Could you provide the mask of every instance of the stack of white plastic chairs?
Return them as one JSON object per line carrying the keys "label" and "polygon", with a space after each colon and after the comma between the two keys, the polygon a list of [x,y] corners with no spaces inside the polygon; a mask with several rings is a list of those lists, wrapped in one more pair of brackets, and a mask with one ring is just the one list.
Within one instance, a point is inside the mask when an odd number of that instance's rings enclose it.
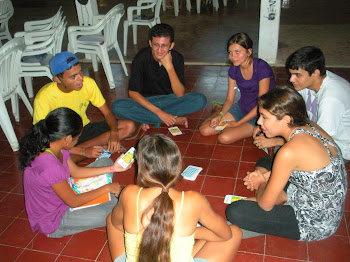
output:
{"label": "stack of white plastic chairs", "polygon": [[24,27],[25,32],[17,32],[14,36],[24,38],[25,45],[25,49],[23,52],[21,62],[21,75],[24,79],[29,97],[34,97],[33,91],[32,78],[35,77],[41,77],[46,76],[52,80],[53,78],[49,66],[50,59],[57,53],[61,52],[63,38],[66,28],[67,23],[63,15],[60,7],[54,16],[43,20],[29,21],[25,22]]}
{"label": "stack of white plastic chairs", "polygon": [[24,49],[24,42],[23,38],[14,38],[3,45],[0,49],[0,90],[1,94],[0,99],[0,124],[3,131],[10,144],[13,151],[17,151],[19,148],[19,144],[10,119],[5,103],[7,100],[11,99],[12,112],[17,122],[20,120],[19,113],[19,101],[18,96],[21,98],[31,115],[33,114],[33,109],[26,96],[22,88],[20,78],[20,61],[23,49]]}

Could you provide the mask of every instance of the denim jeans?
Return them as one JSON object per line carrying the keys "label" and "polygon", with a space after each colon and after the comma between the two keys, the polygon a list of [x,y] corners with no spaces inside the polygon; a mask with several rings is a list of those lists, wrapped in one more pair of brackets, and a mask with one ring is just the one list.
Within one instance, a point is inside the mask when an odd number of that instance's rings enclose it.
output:
{"label": "denim jeans", "polygon": [[[205,107],[207,102],[206,98],[203,94],[199,93],[187,93],[181,97],[176,97],[174,94],[145,97],[148,101],[165,112],[175,116],[181,116],[187,114],[193,113],[200,110]],[[120,99],[115,101],[112,105],[112,109],[114,113],[120,118],[129,119],[139,123],[148,124],[154,124],[158,126],[164,122],[155,114],[142,106],[130,98],[127,99]]]}
{"label": "denim jeans", "polygon": [[[56,231],[46,236],[53,238],[60,238],[67,235],[71,235],[77,233],[104,226],[106,226],[106,218],[107,216],[118,202],[118,199],[111,193],[111,201],[109,201],[99,205],[72,211],[68,210],[64,215],[61,220],[60,226]],[[112,165],[113,161],[108,158],[102,158],[96,161],[95,161],[88,165],[90,167],[96,167]]]}

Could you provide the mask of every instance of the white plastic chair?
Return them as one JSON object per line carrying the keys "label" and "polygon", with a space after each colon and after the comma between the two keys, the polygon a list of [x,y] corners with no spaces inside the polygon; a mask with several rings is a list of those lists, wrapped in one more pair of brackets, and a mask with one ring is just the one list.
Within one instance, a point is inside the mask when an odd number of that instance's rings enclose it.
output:
{"label": "white plastic chair", "polygon": [[19,108],[18,95],[24,103],[31,115],[33,114],[33,109],[26,96],[21,86],[20,75],[19,77],[21,55],[24,48],[24,38],[15,38],[4,44],[0,49],[0,90],[1,94],[0,99],[0,124],[11,146],[13,151],[17,151],[19,148],[19,144],[10,119],[5,103],[9,99],[11,99],[12,111],[16,121],[19,122]]}
{"label": "white plastic chair", "polygon": [[52,81],[53,77],[49,67],[49,62],[51,58],[62,50],[62,43],[64,34],[66,27],[67,21],[66,23],[63,18],[55,29],[35,31],[31,32],[26,32],[23,37],[25,42],[25,49],[22,54],[21,67],[21,76],[24,77],[25,82],[28,94],[31,99],[34,95],[33,92],[32,77],[41,77],[45,76],[50,78]]}
{"label": "white plastic chair", "polygon": [[16,32],[14,36],[17,37],[23,37],[26,32],[41,31],[53,29],[57,27],[63,19],[64,19],[62,10],[62,6],[60,6],[57,12],[52,17],[44,19],[39,20],[27,21],[24,24],[24,31],[20,32]]}
{"label": "white plastic chair", "polygon": [[128,76],[128,74],[124,59],[121,52],[117,38],[118,27],[122,16],[124,15],[124,5],[121,3],[112,8],[97,24],[90,26],[70,26],[68,29],[69,51],[76,53],[82,53],[91,55],[94,72],[98,71],[97,55],[102,63],[110,88],[114,90],[115,85],[111,68],[108,51],[115,48],[126,76]]}
{"label": "white plastic chair", "polygon": [[14,9],[11,1],[9,0],[4,0],[0,1],[0,48],[2,45],[2,40],[6,40],[4,39],[10,40],[13,38],[12,37],[9,31],[8,24],[9,19],[13,16],[14,12]]}
{"label": "white plastic chair", "polygon": [[[213,7],[214,7],[217,12],[219,8],[219,4],[218,0],[212,0]],[[201,0],[196,0],[197,13],[199,14],[200,13],[201,5]],[[209,1],[210,0],[206,0],[207,5]]]}
{"label": "white plastic chair", "polygon": [[[133,42],[135,46],[137,43],[137,26],[147,26],[150,28],[157,24],[161,23],[160,18],[160,12],[162,0],[137,0],[137,6],[131,6],[127,8],[127,18],[124,22],[124,54],[126,57],[127,53],[128,31],[128,27],[131,26],[133,27]],[[155,11],[154,12],[153,16],[148,16],[142,15],[142,11],[149,10]]]}
{"label": "white plastic chair", "polygon": [[[174,10],[175,16],[178,16],[179,10],[179,0],[173,0],[174,6]],[[186,8],[190,13],[191,9],[191,0],[186,0]],[[166,0],[162,0],[163,11],[166,11]]]}
{"label": "white plastic chair", "polygon": [[82,26],[90,26],[95,24],[104,16],[99,14],[98,9],[97,1],[95,0],[75,0],[75,3],[78,17],[79,25]]}

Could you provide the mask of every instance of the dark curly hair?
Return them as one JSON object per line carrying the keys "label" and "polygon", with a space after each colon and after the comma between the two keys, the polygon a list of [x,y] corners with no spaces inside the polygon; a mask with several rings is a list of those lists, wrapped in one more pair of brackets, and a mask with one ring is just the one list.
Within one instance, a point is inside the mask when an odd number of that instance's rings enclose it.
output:
{"label": "dark curly hair", "polygon": [[174,32],[173,28],[170,25],[163,23],[159,24],[157,24],[150,29],[149,32],[149,40],[152,41],[153,39],[153,37],[170,37],[170,43],[173,43],[174,41]]}
{"label": "dark curly hair", "polygon": [[45,149],[50,147],[50,143],[58,140],[66,136],[71,135],[72,137],[76,137],[81,133],[83,126],[81,118],[76,112],[71,109],[62,107],[54,110],[49,113],[45,119],[41,120],[34,125],[24,136],[20,142],[19,157],[19,167],[22,171],[26,167],[31,165],[31,163],[35,157],[39,155],[39,153],[45,151]]}
{"label": "dark curly hair", "polygon": [[259,97],[258,101],[258,105],[268,111],[273,115],[280,121],[285,115],[291,116],[291,122],[287,125],[290,127],[297,127],[306,125],[308,119],[305,102],[301,95],[294,89],[287,86],[283,86],[272,89],[265,94]]}

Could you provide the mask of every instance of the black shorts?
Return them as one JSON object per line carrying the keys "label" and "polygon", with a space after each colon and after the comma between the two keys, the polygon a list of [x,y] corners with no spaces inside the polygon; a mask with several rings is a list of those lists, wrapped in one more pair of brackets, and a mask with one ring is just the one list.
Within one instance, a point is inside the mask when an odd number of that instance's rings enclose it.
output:
{"label": "black shorts", "polygon": [[110,128],[105,120],[100,122],[90,123],[83,127],[82,133],[78,140],[77,145],[94,138],[106,132],[110,131]]}

